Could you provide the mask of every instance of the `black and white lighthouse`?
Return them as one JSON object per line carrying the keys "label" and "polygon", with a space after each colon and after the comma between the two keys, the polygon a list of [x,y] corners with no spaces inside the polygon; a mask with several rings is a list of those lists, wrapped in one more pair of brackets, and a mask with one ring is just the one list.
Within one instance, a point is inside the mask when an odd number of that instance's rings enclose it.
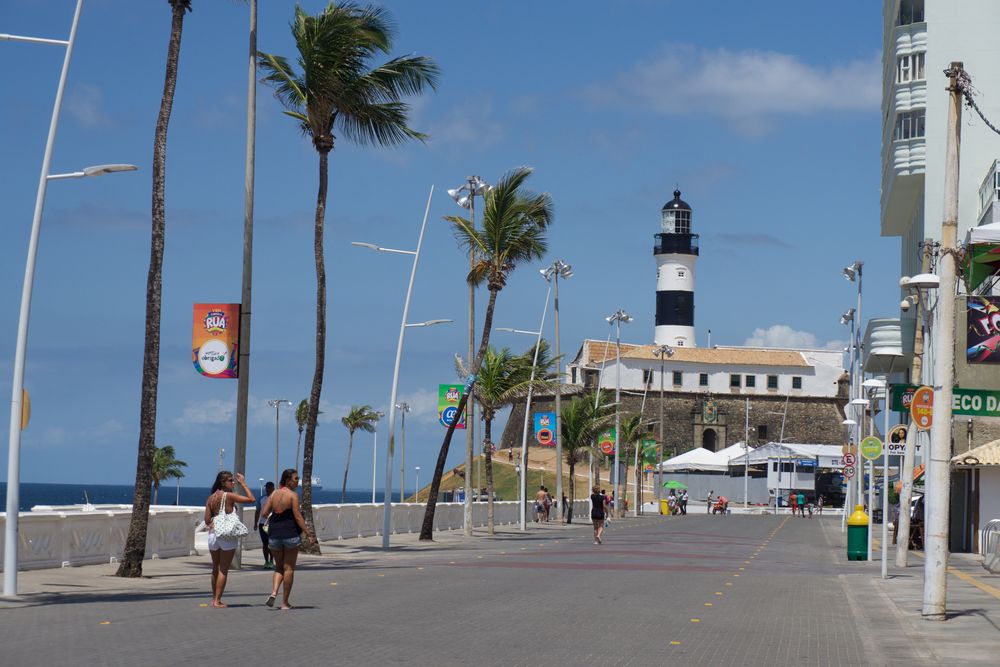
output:
{"label": "black and white lighthouse", "polygon": [[657,280],[655,334],[655,344],[679,347],[695,347],[694,312],[694,292],[695,266],[698,255],[698,235],[692,233],[692,211],[689,205],[680,198],[680,191],[675,189],[673,199],[664,205],[661,212],[661,232],[655,235],[654,255],[657,263]]}

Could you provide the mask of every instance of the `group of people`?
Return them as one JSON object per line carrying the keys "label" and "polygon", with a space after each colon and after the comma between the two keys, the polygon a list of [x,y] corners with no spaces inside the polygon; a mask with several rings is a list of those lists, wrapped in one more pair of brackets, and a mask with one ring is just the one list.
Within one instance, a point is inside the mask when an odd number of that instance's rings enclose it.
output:
{"label": "group of people", "polygon": [[536,494],[534,509],[535,515],[534,522],[549,522],[551,509],[554,501],[546,486],[540,486]]}
{"label": "group of people", "polygon": [[668,511],[670,515],[686,515],[689,496],[686,489],[681,490],[679,494],[675,493],[675,489],[670,489],[667,499]]}
{"label": "group of people", "polygon": [[[227,607],[221,600],[226,586],[229,569],[239,544],[239,538],[216,536],[214,528],[215,522],[220,516],[236,513],[238,503],[256,503],[255,524],[261,536],[266,569],[274,569],[271,590],[264,604],[270,608],[275,604],[279,589],[283,590],[281,610],[291,609],[289,598],[294,579],[294,573],[302,533],[314,539],[301,514],[298,493],[299,476],[295,469],[286,469],[281,476],[278,490],[270,481],[265,487],[266,493],[258,502],[248,487],[242,474],[225,471],[219,472],[205,505],[204,521],[208,529],[208,546],[212,561],[211,585],[213,609]],[[242,494],[233,492],[237,483],[241,486]]]}
{"label": "group of people", "polygon": [[807,511],[808,517],[812,518],[814,507],[818,513],[821,514],[824,504],[824,497],[820,496],[814,501],[812,497],[807,497],[803,492],[789,492],[788,500],[788,504],[791,509],[792,515],[798,514],[805,519]]}
{"label": "group of people", "polygon": [[718,514],[724,516],[728,510],[728,500],[722,493],[715,497],[714,490],[709,490],[706,500],[706,512],[710,514]]}

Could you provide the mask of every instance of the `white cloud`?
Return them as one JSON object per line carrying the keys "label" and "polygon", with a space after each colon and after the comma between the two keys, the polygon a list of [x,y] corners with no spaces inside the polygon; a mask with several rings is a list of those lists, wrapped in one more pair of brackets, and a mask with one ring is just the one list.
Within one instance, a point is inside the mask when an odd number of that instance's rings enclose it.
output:
{"label": "white cloud", "polygon": [[438,396],[436,388],[432,390],[428,389],[420,389],[415,392],[399,396],[398,401],[407,403],[411,408],[407,418],[415,420],[422,424],[435,424],[438,420],[437,406]]}
{"label": "white cloud", "polygon": [[71,90],[68,96],[66,108],[68,114],[82,126],[91,128],[110,127],[114,124],[111,118],[105,111],[103,92],[97,85],[81,83],[75,85]]}
{"label": "white cloud", "polygon": [[778,324],[765,329],[757,328],[750,337],[745,340],[744,346],[751,347],[806,349],[826,349],[833,350],[842,349],[847,343],[837,340],[831,340],[821,344],[815,335],[809,332],[796,330],[787,325]]}
{"label": "white cloud", "polygon": [[69,429],[58,426],[50,426],[43,429],[41,437],[35,442],[42,447],[50,447],[71,444],[91,446],[99,446],[106,443],[109,438],[120,434],[123,430],[123,425],[116,419],[110,419],[97,425],[78,428]]}
{"label": "white cloud", "polygon": [[182,414],[173,420],[174,425],[180,432],[189,432],[193,430],[199,430],[195,427],[210,425],[219,425],[228,423],[234,419],[236,404],[234,400],[208,399],[199,401],[188,401],[183,408]]}
{"label": "white cloud", "polygon": [[503,125],[493,117],[493,102],[487,99],[479,99],[474,103],[463,104],[453,107],[445,113],[432,120],[423,121],[415,119],[413,126],[430,135],[429,146],[450,147],[474,146],[479,150],[499,143],[504,135]]}
{"label": "white cloud", "polygon": [[727,119],[745,134],[758,134],[768,129],[776,117],[791,114],[829,113],[833,111],[870,111],[880,108],[882,63],[877,53],[867,59],[826,66],[811,65],[792,55],[769,51],[749,50],[735,52],[725,49],[705,50],[686,45],[676,45],[658,56],[637,64],[611,81],[594,84],[583,91],[586,98],[601,106],[629,107],[665,115],[707,114]]}

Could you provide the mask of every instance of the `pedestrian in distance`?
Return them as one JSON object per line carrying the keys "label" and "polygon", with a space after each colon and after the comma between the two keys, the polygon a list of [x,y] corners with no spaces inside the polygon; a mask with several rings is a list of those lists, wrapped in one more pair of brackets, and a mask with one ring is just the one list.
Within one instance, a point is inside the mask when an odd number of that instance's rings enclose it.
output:
{"label": "pedestrian in distance", "polygon": [[271,592],[265,602],[265,606],[272,607],[277,596],[279,587],[282,588],[282,610],[292,609],[289,599],[294,580],[294,572],[302,533],[313,537],[302,516],[299,506],[299,497],[296,492],[299,482],[299,477],[296,469],[287,469],[282,472],[280,480],[280,487],[270,495],[263,509],[264,513],[270,515],[268,533],[269,547],[274,560],[274,570]]}
{"label": "pedestrian in distance", "polygon": [[[609,508],[614,506],[612,500],[608,495],[605,489],[600,489],[600,493],[604,499],[604,505]],[[607,511],[603,514],[605,515],[604,522],[604,527],[606,528],[610,526],[610,513],[611,512]]]}
{"label": "pedestrian in distance", "polygon": [[821,515],[822,515],[822,511],[824,506],[824,498],[821,494],[818,498],[817,503],[817,513]]}
{"label": "pedestrian in distance", "polygon": [[544,519],[546,523],[550,520],[550,513],[552,505],[552,497],[547,487],[543,486],[542,489],[544,490],[545,494],[543,501],[544,515]]}
{"label": "pedestrian in distance", "polygon": [[801,492],[797,493],[797,503],[801,518],[805,518],[805,507],[806,501],[805,494]]}
{"label": "pedestrian in distance", "polygon": [[[227,607],[221,600],[227,582],[228,572],[239,543],[239,537],[216,537],[214,530],[214,519],[224,513],[228,514],[237,511],[236,503],[251,503],[256,500],[247,486],[243,475],[238,472],[235,476],[229,471],[220,471],[217,476],[205,505],[204,521],[208,527],[208,543],[212,564],[211,578],[212,598],[211,605],[214,609]],[[244,495],[233,493],[236,482],[243,488]]]}
{"label": "pedestrian in distance", "polygon": [[791,514],[794,516],[797,512],[798,507],[797,494],[793,491],[789,491],[789,505],[791,509]]}
{"label": "pedestrian in distance", "polygon": [[572,517],[572,508],[569,506],[568,499],[565,493],[563,493],[560,507],[563,521],[567,523],[571,523]]}
{"label": "pedestrian in distance", "polygon": [[535,518],[535,522],[541,522],[545,516],[545,502],[547,495],[547,493],[544,486],[540,486],[536,494],[534,508]]}
{"label": "pedestrian in distance", "polygon": [[264,491],[264,495],[256,500],[256,506],[254,523],[257,528],[261,540],[264,559],[264,569],[272,570],[274,566],[268,544],[268,538],[266,526],[267,516],[261,511],[267,499],[274,490],[274,483],[269,481],[265,484]]}
{"label": "pedestrian in distance", "polygon": [[607,513],[609,506],[608,500],[602,489],[595,485],[593,486],[590,500],[592,505],[591,516],[594,532],[594,538],[595,544],[602,544],[603,540],[603,534],[605,529]]}
{"label": "pedestrian in distance", "polygon": [[713,500],[714,490],[709,490],[706,501],[706,513],[712,514],[713,504]]}
{"label": "pedestrian in distance", "polygon": [[687,506],[689,497],[686,489],[681,491],[680,500],[680,509],[681,515],[687,515]]}

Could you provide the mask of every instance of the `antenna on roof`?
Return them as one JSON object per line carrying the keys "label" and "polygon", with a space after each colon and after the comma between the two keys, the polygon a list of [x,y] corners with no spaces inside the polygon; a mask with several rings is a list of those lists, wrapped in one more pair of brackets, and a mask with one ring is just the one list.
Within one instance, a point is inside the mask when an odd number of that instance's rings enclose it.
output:
{"label": "antenna on roof", "polygon": [[708,347],[710,350],[712,346],[711,343],[711,329],[708,329]]}

